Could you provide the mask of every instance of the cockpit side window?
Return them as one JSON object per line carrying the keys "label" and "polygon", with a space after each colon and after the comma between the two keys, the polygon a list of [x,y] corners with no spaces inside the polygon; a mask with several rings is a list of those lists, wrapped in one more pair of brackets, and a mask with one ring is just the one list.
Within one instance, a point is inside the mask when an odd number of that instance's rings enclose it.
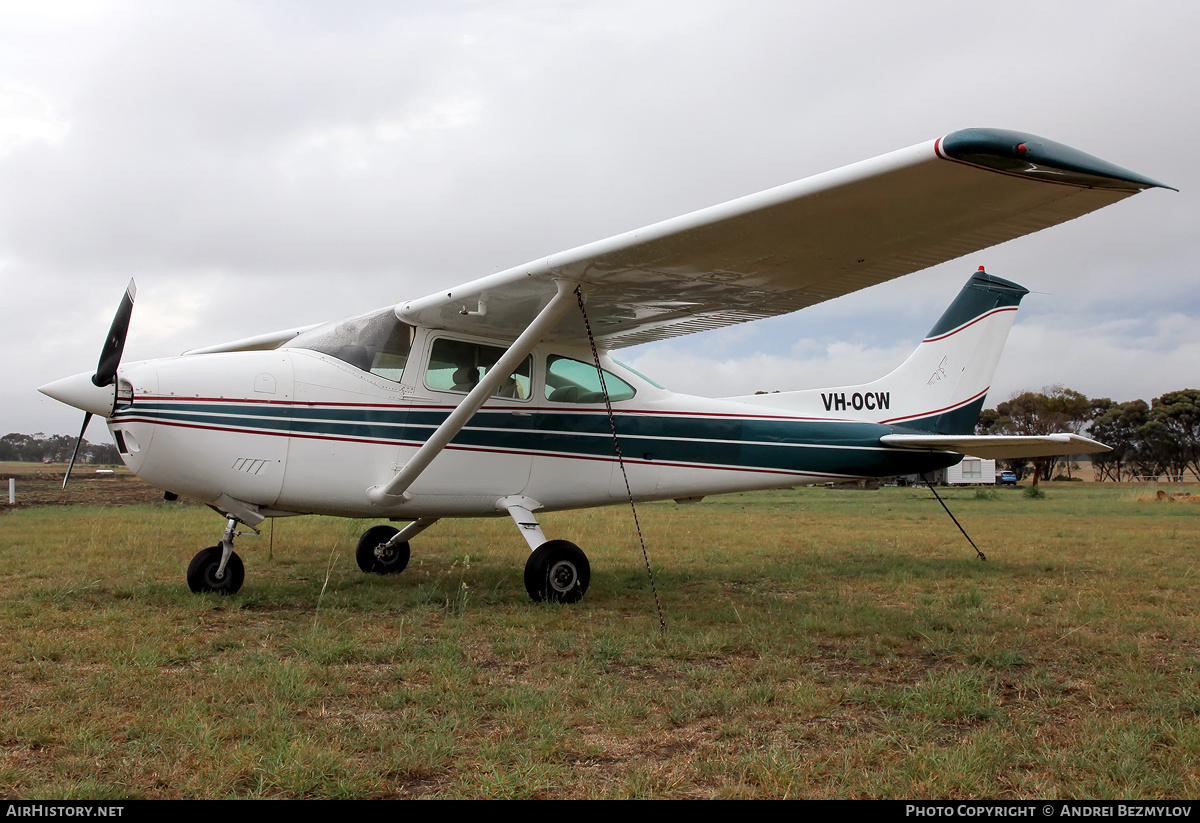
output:
{"label": "cockpit side window", "polygon": [[[438,338],[434,343],[425,376],[426,386],[435,390],[468,393],[484,377],[506,351],[502,348],[446,338]],[[493,396],[522,400],[528,399],[530,395],[532,368],[532,357],[527,357],[514,372],[503,381]]]}
{"label": "cockpit side window", "polygon": [[[548,401],[571,403],[602,403],[605,397],[600,383],[599,373],[594,365],[558,355],[550,355],[547,359],[547,369],[545,387],[545,396]],[[603,373],[605,386],[613,403],[631,399],[637,394],[633,386],[605,369]]]}
{"label": "cockpit side window", "polygon": [[302,348],[320,352],[343,361],[359,369],[394,382],[401,381],[415,333],[415,328],[396,319],[394,309],[388,308],[349,319],[328,324],[296,337],[287,346],[294,348]]}

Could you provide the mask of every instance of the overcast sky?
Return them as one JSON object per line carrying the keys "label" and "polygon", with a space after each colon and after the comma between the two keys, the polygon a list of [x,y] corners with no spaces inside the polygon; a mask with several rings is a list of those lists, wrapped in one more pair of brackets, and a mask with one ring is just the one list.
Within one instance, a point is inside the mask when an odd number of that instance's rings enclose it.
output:
{"label": "overcast sky", "polygon": [[93,368],[127,279],[139,286],[126,362],[354,313],[427,293],[626,230],[973,126],[1018,129],[1063,142],[1182,189],[1145,192],[1091,216],[787,317],[625,350],[618,357],[677,391],[722,395],[859,382],[880,376],[904,359],[977,266],[1031,288],[1014,327],[987,405],[1023,389],[1062,383],[1090,395],[1126,400],[1200,385],[1200,168],[1197,164],[1200,4],[1084,2],[1030,4],[761,2],[418,3],[206,2],[0,2],[0,344],[9,377],[0,388],[0,431],[76,433],[81,414],[36,393],[38,384]]}

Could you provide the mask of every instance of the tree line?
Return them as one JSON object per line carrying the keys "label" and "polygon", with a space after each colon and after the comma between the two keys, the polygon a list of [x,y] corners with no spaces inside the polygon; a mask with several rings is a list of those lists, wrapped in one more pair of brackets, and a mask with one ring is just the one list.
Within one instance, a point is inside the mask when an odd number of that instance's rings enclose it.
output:
{"label": "tree line", "polygon": [[[1165,393],[1148,404],[1142,399],[1119,403],[1107,398],[1088,398],[1082,393],[1056,385],[1039,392],[1024,392],[981,413],[976,429],[977,434],[1042,435],[1056,433],[1084,434],[1111,447],[1112,451],[1090,455],[1095,479],[1120,481],[1142,476],[1155,476],[1177,481],[1190,474],[1200,480],[1200,390],[1187,389]],[[1072,463],[1070,456],[1001,461],[1005,468],[1015,471],[1020,479],[1028,475],[1036,482],[1062,475],[1070,478]]]}
{"label": "tree line", "polygon": [[[33,434],[10,433],[0,438],[0,461],[37,462],[67,462],[75,449],[76,437],[64,435],[48,435],[38,432]],[[85,440],[81,445],[77,462],[109,465],[122,463],[115,444],[92,444]]]}

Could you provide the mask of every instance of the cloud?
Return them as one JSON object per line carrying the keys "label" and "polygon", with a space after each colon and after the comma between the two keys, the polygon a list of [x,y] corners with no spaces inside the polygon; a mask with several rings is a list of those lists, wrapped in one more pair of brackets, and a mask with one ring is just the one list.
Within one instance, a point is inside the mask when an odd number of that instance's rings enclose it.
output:
{"label": "cloud", "polygon": [[53,144],[59,142],[67,133],[69,126],[54,117],[47,102],[36,93],[7,84],[0,84],[0,156],[6,155],[19,146],[35,141],[42,141]]}
{"label": "cloud", "polygon": [[1025,389],[1038,389],[1046,385],[1063,384],[1087,395],[1124,401],[1140,398],[1148,401],[1169,391],[1200,386],[1200,375],[1195,366],[1200,360],[1200,317],[1168,311],[1149,317],[1092,318],[1075,315],[1046,315],[1031,321],[1019,321],[1013,330],[994,384],[996,389],[989,401],[995,403]]}

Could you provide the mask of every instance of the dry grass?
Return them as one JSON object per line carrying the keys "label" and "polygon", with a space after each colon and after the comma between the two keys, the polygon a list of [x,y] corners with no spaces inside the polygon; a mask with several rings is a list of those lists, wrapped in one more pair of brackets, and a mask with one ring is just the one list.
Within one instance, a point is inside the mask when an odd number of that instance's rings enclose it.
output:
{"label": "dry grass", "polygon": [[618,508],[546,516],[546,533],[576,539],[593,560],[593,589],[574,607],[535,606],[526,600],[520,578],[525,549],[508,521],[446,521],[417,538],[409,570],[395,578],[359,575],[351,555],[356,537],[368,524],[317,518],[278,521],[274,535],[241,541],[248,582],[236,598],[194,597],[181,579],[188,558],[220,535],[220,518],[196,507],[29,508],[1,518],[0,661],[0,785],[10,797],[1186,797],[1200,793],[1200,590],[1195,569],[1200,507],[1137,501],[1125,489],[1049,485],[1046,500],[958,491],[949,503],[990,558],[982,564],[924,490],[857,492],[816,489],[716,498],[697,505],[658,504],[641,510],[669,626],[661,633],[627,511]]}

